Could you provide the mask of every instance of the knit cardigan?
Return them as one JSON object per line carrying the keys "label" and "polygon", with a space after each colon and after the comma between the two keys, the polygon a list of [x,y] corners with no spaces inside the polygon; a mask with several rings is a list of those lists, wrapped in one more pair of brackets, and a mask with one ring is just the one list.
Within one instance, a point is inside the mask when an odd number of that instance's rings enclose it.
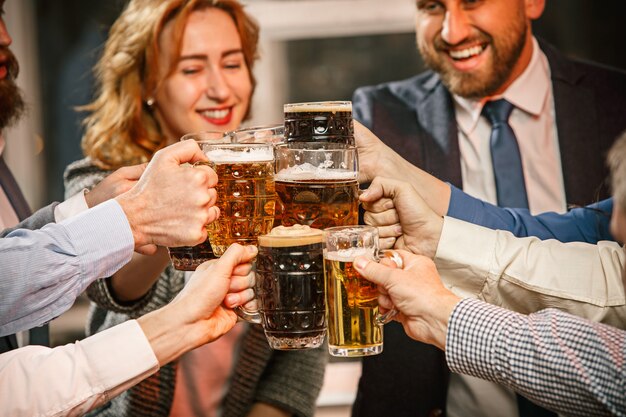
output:
{"label": "knit cardigan", "polygon": [[[271,350],[260,325],[250,325],[242,337],[229,387],[222,405],[222,417],[244,417],[255,402],[264,402],[288,411],[299,417],[313,417],[315,410],[315,404],[321,388],[328,356],[325,347],[299,351],[285,351]],[[112,294],[108,279],[97,280],[88,287],[87,294],[92,301],[88,318],[86,333],[90,335],[111,327],[127,320],[136,318],[165,305],[179,293],[184,285],[184,273],[169,265],[144,297],[130,304],[118,302]],[[167,417],[171,409],[176,381],[177,361],[173,361],[145,380],[88,414],[89,416],[112,417]],[[66,199],[85,188],[89,189],[102,180],[111,171],[104,171],[94,165],[88,157],[68,165],[64,175]]]}

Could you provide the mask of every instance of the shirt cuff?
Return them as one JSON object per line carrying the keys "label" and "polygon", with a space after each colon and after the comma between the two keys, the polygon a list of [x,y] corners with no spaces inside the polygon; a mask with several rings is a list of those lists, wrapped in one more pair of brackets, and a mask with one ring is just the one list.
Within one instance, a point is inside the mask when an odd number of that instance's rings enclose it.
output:
{"label": "shirt cuff", "polygon": [[461,297],[477,297],[484,288],[493,259],[497,233],[492,230],[450,217],[445,216],[442,231],[434,260],[445,286]]}
{"label": "shirt cuff", "polygon": [[62,202],[56,206],[54,212],[55,222],[59,223],[84,211],[88,210],[89,208],[86,202],[85,196],[86,188],[73,196]]}
{"label": "shirt cuff", "polygon": [[94,381],[95,385],[103,388],[109,399],[134,385],[159,369],[158,361],[147,338],[136,320],[130,320],[84,339],[80,344],[93,369]]}
{"label": "shirt cuff", "polygon": [[82,265],[82,277],[93,279],[110,276],[131,260],[134,248],[134,240],[130,225],[122,208],[116,200],[112,199],[100,204],[61,223],[66,229],[70,240],[78,252]]}
{"label": "shirt cuff", "polygon": [[505,328],[507,321],[517,314],[508,310],[488,304],[479,300],[471,299],[464,299],[456,305],[450,317],[446,338],[446,360],[450,369],[454,372],[473,376],[492,381],[498,380],[499,367],[495,362],[493,357],[498,336],[500,331]]}

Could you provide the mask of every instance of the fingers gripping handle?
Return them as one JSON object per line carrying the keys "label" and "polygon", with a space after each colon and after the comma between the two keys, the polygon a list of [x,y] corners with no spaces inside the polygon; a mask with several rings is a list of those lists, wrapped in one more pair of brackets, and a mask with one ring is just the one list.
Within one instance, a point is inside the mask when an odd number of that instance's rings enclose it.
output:
{"label": "fingers gripping handle", "polygon": [[[379,253],[379,258],[387,258],[391,260],[396,264],[397,268],[403,269],[403,261],[400,255],[396,251],[392,250],[381,250]],[[391,321],[398,313],[398,312],[395,308],[388,311],[384,314],[378,314],[376,317],[376,321],[379,325],[383,325]]]}

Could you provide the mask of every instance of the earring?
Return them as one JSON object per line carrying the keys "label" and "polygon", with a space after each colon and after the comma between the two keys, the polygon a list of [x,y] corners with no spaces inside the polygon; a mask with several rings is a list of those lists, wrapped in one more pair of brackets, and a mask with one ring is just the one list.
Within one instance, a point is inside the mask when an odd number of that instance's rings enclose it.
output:
{"label": "earring", "polygon": [[152,107],[154,105],[155,101],[154,97],[148,97],[146,101],[146,105],[149,107]]}

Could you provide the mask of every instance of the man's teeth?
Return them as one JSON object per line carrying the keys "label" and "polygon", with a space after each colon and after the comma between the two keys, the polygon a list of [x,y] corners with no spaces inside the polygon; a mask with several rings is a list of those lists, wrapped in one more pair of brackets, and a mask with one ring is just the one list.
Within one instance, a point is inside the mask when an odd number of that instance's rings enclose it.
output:
{"label": "man's teeth", "polygon": [[223,109],[221,110],[208,110],[201,112],[202,115],[207,118],[214,119],[220,119],[225,118],[228,114],[229,113],[229,109]]}
{"label": "man's teeth", "polygon": [[449,52],[450,56],[454,59],[463,59],[480,54],[483,50],[483,46],[477,46],[473,47],[462,50],[455,51],[451,50]]}

